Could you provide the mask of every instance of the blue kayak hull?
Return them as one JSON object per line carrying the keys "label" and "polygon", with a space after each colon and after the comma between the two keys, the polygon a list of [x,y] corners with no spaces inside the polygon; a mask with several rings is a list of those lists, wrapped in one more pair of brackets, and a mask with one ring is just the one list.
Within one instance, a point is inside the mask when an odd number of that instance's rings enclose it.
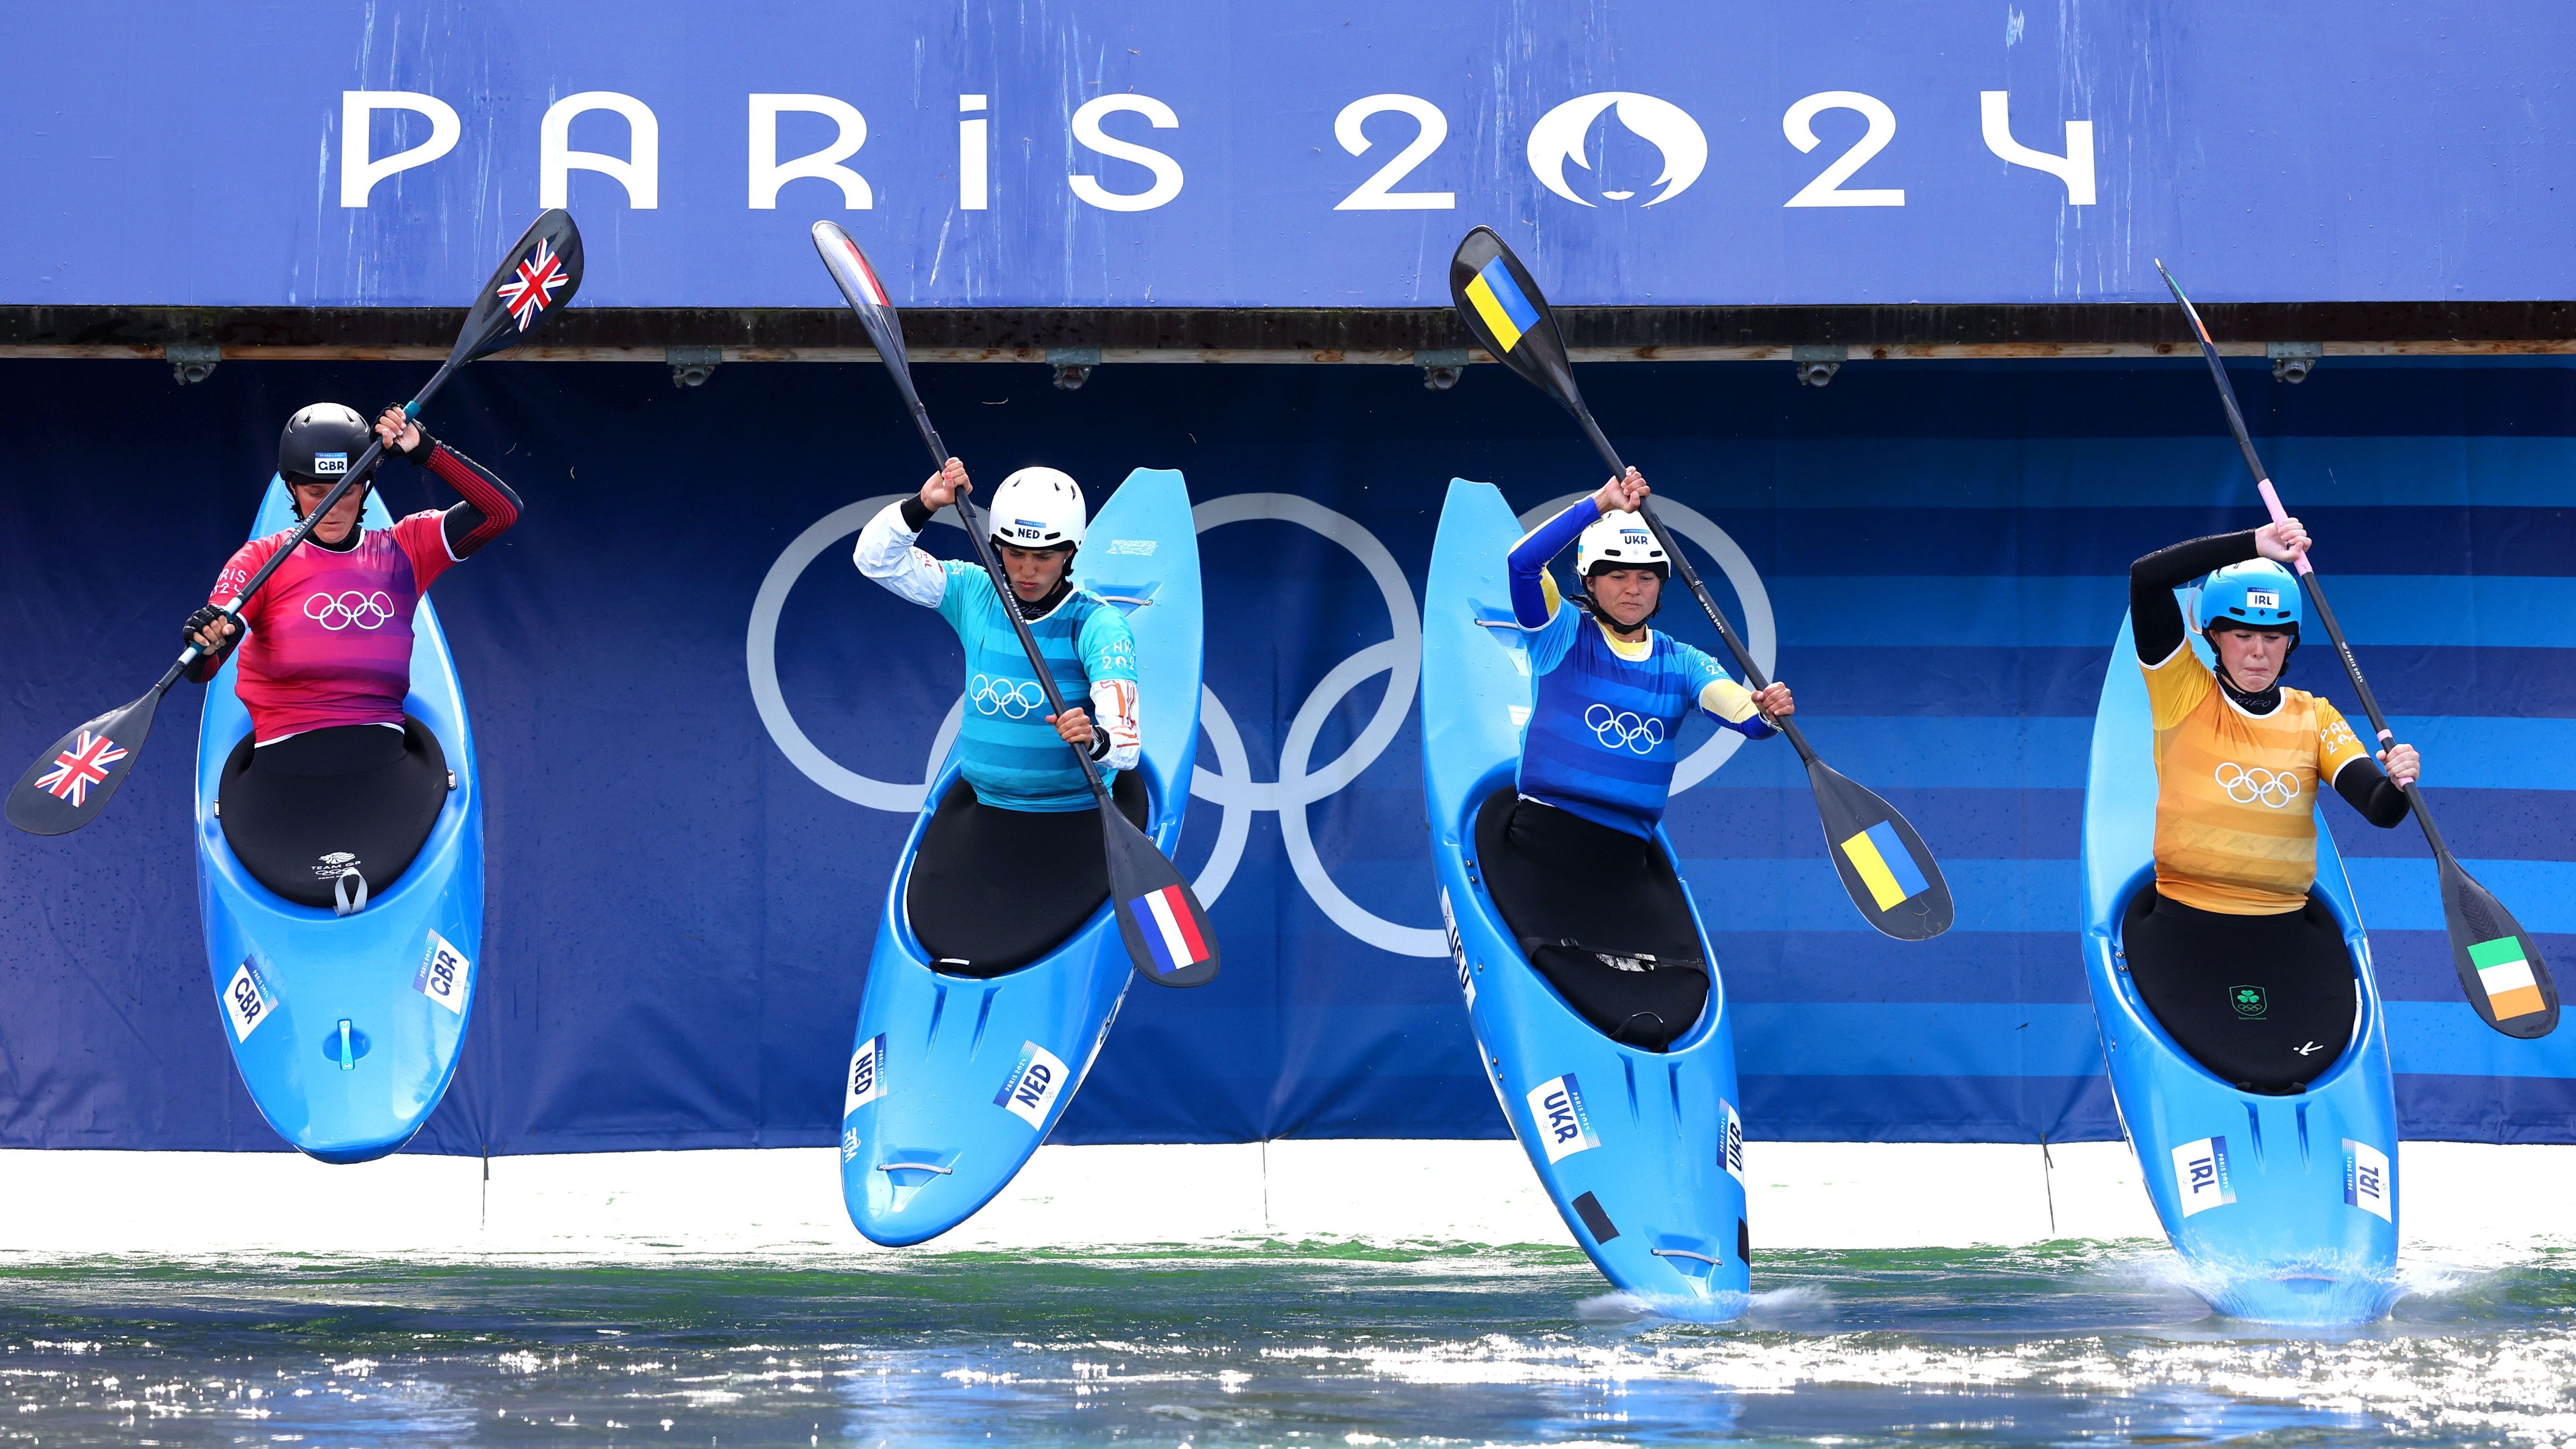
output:
{"label": "blue kayak hull", "polygon": [[1482,1060],[1503,1112],[1575,1240],[1612,1284],[1668,1315],[1710,1321],[1736,1317],[1748,1306],[1749,1265],[1737,1072],[1724,982],[1693,899],[1690,910],[1712,977],[1701,1021],[1666,1053],[1647,1052],[1612,1041],[1578,1015],[1528,963],[1483,884],[1475,855],[1475,815],[1492,791],[1514,789],[1522,730],[1531,709],[1532,682],[1522,637],[1510,621],[1504,556],[1522,532],[1509,506],[1491,485],[1455,480],[1444,505],[1426,593],[1421,697],[1428,818],[1453,958]]}
{"label": "blue kayak hull", "polygon": [[[407,711],[437,735],[456,782],[428,838],[407,870],[349,918],[285,901],[259,884],[229,851],[216,810],[223,763],[251,726],[236,693],[237,661],[229,662],[209,684],[199,733],[196,833],[201,913],[219,1019],[245,1085],[268,1124],[298,1150],[333,1164],[371,1160],[401,1148],[434,1112],[454,1072],[480,973],[484,886],[481,809],[472,734],[458,679],[431,604],[418,605]],[[284,487],[273,480],[250,536],[264,537],[294,524]],[[382,530],[393,523],[377,495],[369,495],[365,525]]]}
{"label": "blue kayak hull", "polygon": [[2340,1059],[2298,1096],[2268,1096],[2240,1091],[2191,1060],[2147,1009],[2129,976],[2121,942],[2122,915],[2136,894],[2154,884],[2153,841],[2157,789],[2148,701],[2125,620],[2111,656],[2092,744],[2083,845],[2086,968],[2115,1100],[2158,1216],[2186,1267],[2185,1281],[2221,1313],[2250,1320],[2311,1325],[2367,1321],[2386,1313],[2397,1297],[2397,1122],[2383,1012],[2363,926],[2331,832],[2317,821],[2317,892],[2342,928],[2357,971],[2358,1026]]}
{"label": "blue kayak hull", "polygon": [[[934,778],[886,893],[843,1089],[841,1169],[844,1204],[857,1230],[879,1245],[904,1246],[934,1238],[963,1222],[1008,1185],[1068,1107],[1104,1042],[1134,973],[1106,902],[1065,942],[1030,966],[990,980],[941,975],[912,933],[904,907],[912,866],[933,809],[957,775],[954,752]],[[1144,781],[1149,796],[1148,835],[1169,855],[1178,845],[1195,757],[1201,684],[1203,618],[1196,534],[1184,479],[1176,471],[1136,470],[1091,522],[1079,567],[1082,584],[1123,609],[1136,638]]]}

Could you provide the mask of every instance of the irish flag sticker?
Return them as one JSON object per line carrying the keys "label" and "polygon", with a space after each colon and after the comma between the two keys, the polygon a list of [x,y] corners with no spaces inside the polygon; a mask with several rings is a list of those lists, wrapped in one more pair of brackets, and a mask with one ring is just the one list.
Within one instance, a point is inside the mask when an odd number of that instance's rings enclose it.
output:
{"label": "irish flag sticker", "polygon": [[2517,936],[2507,936],[2473,944],[2468,951],[2494,1017],[2500,1021],[2544,1011],[2545,1002]]}

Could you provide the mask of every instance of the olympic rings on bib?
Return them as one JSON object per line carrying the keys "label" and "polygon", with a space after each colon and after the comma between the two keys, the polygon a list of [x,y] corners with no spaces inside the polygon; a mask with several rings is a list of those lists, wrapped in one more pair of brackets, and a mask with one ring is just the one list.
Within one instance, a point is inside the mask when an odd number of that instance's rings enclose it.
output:
{"label": "olympic rings on bib", "polygon": [[366,630],[374,630],[395,617],[395,608],[389,596],[383,591],[366,592],[351,590],[335,596],[324,591],[308,595],[301,608],[305,616],[319,623],[327,630],[337,632],[353,626]]}
{"label": "olympic rings on bib", "polygon": [[1039,683],[1033,680],[1014,681],[979,673],[971,677],[967,696],[978,712],[988,716],[998,715],[1014,720],[1024,719],[1044,704],[1044,692]]}
{"label": "olympic rings on bib", "polygon": [[1664,742],[1665,728],[1661,719],[1646,719],[1632,712],[1614,712],[1607,705],[1596,702],[1585,711],[1584,721],[1605,748],[1624,749],[1642,755],[1650,754]]}
{"label": "olympic rings on bib", "polygon": [[2232,762],[2223,762],[2214,771],[2215,780],[2235,803],[2251,804],[2259,802],[2271,808],[2285,808],[2301,794],[2301,782],[2296,773],[2288,771],[2277,772],[2261,767],[2247,768]]}

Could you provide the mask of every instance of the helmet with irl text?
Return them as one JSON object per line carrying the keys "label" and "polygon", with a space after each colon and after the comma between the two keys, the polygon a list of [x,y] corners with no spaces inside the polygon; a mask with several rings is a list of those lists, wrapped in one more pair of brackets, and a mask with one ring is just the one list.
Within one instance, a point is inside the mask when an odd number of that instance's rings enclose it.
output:
{"label": "helmet with irl text", "polygon": [[1030,550],[1075,549],[1083,541],[1087,520],[1086,506],[1077,483],[1067,474],[1054,468],[1035,466],[1013,471],[994,492],[986,512],[991,539],[995,544]]}
{"label": "helmet with irl text", "polygon": [[338,484],[375,438],[372,431],[358,411],[338,403],[315,403],[297,411],[283,429],[279,444],[277,471],[290,487],[300,484]]}
{"label": "helmet with irl text", "polygon": [[2281,565],[2265,558],[2227,566],[2210,574],[2199,592],[2196,614],[2201,632],[2233,626],[2298,635],[2301,616],[2300,587],[2295,577]]}
{"label": "helmet with irl text", "polygon": [[1661,578],[1670,579],[1670,561],[1664,549],[1640,512],[1625,511],[1608,512],[1584,529],[1577,542],[1576,569],[1578,578],[1588,580],[1597,569],[1652,568]]}

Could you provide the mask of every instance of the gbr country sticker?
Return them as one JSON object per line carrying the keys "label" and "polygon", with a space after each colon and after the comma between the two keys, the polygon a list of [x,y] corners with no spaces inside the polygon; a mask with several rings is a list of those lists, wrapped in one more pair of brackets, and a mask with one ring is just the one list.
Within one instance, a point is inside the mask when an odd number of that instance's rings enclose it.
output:
{"label": "gbr country sticker", "polygon": [[1048,1113],[1063,1091],[1068,1076],[1063,1061],[1035,1042],[1025,1041],[1015,1067],[994,1099],[995,1104],[1020,1117],[1034,1128],[1043,1129]]}
{"label": "gbr country sticker", "polygon": [[2386,1155],[2371,1145],[2343,1138],[2344,1170],[2344,1198],[2347,1204],[2371,1213],[2393,1224],[2390,1165]]}
{"label": "gbr country sticker", "polygon": [[2178,1145],[2170,1150],[2180,1211],[2185,1218],[2205,1210],[2234,1203],[2225,1136],[2213,1136]]}
{"label": "gbr country sticker", "polygon": [[239,1042],[246,1042],[252,1033],[273,1014],[279,998],[251,958],[245,958],[221,993],[224,1010]]}
{"label": "gbr country sticker", "polygon": [[414,988],[445,1009],[461,1017],[468,997],[471,963],[465,955],[435,931],[430,931],[424,958],[415,975]]}
{"label": "gbr country sticker", "polygon": [[1591,1124],[1575,1074],[1569,1073],[1542,1082],[1525,1095],[1543,1150],[1551,1164],[1601,1144]]}
{"label": "gbr country sticker", "polygon": [[844,1118],[862,1106],[880,1099],[885,1095],[885,1056],[887,1037],[881,1033],[861,1043],[851,1058],[845,1084]]}

